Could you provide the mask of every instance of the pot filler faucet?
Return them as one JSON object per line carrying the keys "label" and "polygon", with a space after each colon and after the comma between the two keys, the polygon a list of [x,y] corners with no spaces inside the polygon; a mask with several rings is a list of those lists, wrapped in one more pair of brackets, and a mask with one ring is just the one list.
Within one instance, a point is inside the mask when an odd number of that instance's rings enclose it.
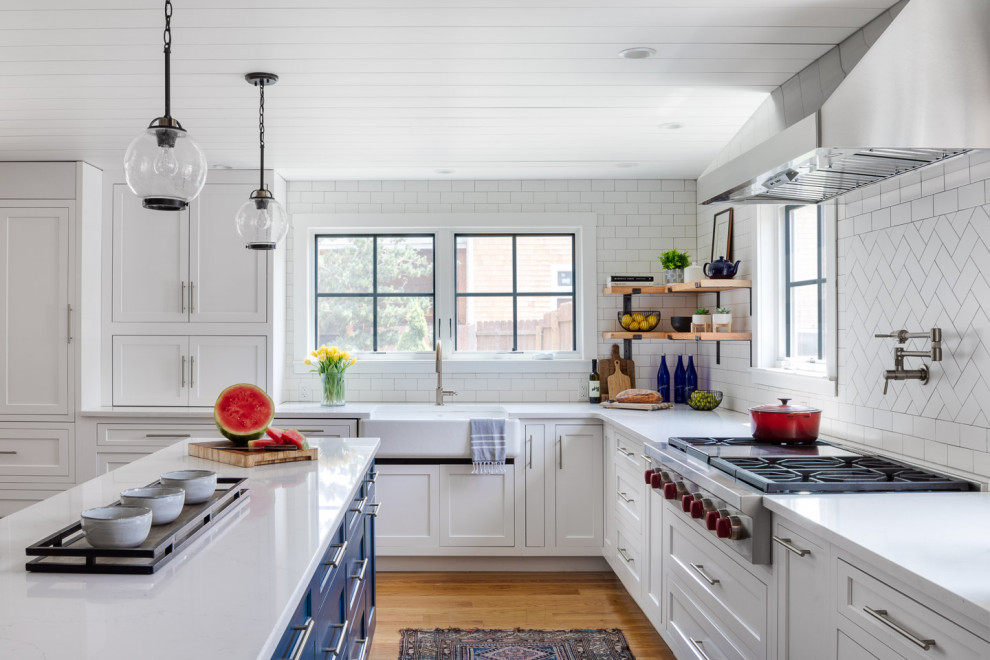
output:
{"label": "pot filler faucet", "polygon": [[444,390],[442,383],[442,345],[439,338],[436,343],[436,372],[437,376],[436,397],[435,403],[439,406],[444,405],[444,397],[449,396],[456,396],[458,392],[450,390]]}
{"label": "pot filler faucet", "polygon": [[917,338],[929,338],[931,342],[930,351],[908,351],[899,346],[894,349],[895,369],[884,371],[884,395],[886,395],[890,380],[900,380],[918,379],[923,384],[927,383],[929,376],[929,369],[927,365],[922,365],[919,369],[909,370],[904,369],[904,357],[919,357],[928,358],[933,362],[942,361],[942,349],[941,345],[942,335],[940,328],[936,327],[927,332],[910,333],[905,330],[901,330],[885,334],[874,334],[878,338],[896,338],[899,344],[904,344],[908,339]]}

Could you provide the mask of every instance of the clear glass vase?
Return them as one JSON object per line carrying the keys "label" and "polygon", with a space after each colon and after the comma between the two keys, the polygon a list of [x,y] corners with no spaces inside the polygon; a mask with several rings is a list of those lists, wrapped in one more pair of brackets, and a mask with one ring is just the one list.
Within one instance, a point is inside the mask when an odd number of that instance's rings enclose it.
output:
{"label": "clear glass vase", "polygon": [[341,406],[345,405],[345,372],[329,371],[322,375],[323,387],[323,391],[322,406]]}

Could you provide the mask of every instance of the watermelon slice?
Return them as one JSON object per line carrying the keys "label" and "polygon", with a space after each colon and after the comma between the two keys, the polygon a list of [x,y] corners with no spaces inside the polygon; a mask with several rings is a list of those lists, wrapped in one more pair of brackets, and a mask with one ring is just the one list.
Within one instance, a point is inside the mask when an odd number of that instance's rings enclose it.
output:
{"label": "watermelon slice", "polygon": [[273,426],[269,426],[266,431],[267,434],[272,441],[276,444],[281,444],[285,442],[283,436],[284,432],[283,430]]}
{"label": "watermelon slice", "polygon": [[251,440],[247,442],[247,446],[252,449],[263,449],[266,447],[278,444],[275,440],[268,438],[260,438],[262,439]]}
{"label": "watermelon slice", "polygon": [[305,437],[297,429],[290,429],[283,432],[283,441],[295,445],[297,449],[303,450],[304,449],[309,449],[309,447]]}
{"label": "watermelon slice", "polygon": [[215,422],[221,433],[237,445],[245,446],[247,442],[262,437],[274,417],[275,408],[274,403],[264,390],[255,385],[242,383],[230,386],[221,392],[217,399],[214,409]]}

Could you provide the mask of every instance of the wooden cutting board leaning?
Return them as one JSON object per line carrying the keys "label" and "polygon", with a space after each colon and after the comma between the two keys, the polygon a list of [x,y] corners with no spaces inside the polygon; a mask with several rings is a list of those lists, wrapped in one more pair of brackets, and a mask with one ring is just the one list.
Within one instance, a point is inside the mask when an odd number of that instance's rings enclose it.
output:
{"label": "wooden cutting board leaning", "polygon": [[616,395],[626,390],[631,388],[631,379],[622,370],[622,366],[619,360],[611,360],[613,371],[607,380],[608,386],[609,397],[614,399]]}
{"label": "wooden cutting board leaning", "polygon": [[614,363],[617,361],[621,366],[622,373],[628,376],[629,384],[626,389],[635,388],[635,366],[633,360],[620,358],[620,350],[619,345],[613,344],[610,358],[604,358],[599,360],[599,374],[601,381],[601,394],[603,400],[612,399],[620,390],[613,391],[608,384],[608,378],[614,371]]}

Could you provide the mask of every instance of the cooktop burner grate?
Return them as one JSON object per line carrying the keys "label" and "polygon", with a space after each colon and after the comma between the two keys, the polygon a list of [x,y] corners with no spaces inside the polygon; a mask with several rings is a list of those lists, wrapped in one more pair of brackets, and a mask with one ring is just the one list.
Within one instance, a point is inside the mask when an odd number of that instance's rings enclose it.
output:
{"label": "cooktop burner grate", "polygon": [[846,468],[827,470],[811,473],[808,480],[815,483],[850,483],[873,482],[883,482],[888,481],[888,475],[878,471],[861,468],[850,467]]}

